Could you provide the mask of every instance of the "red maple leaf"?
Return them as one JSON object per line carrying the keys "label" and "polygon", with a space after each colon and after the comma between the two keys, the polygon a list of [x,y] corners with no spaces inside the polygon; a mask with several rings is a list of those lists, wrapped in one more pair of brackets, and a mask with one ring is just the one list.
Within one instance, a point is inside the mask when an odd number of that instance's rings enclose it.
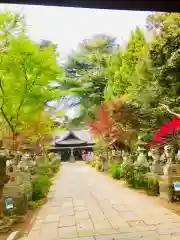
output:
{"label": "red maple leaf", "polygon": [[153,139],[148,145],[150,149],[156,145],[163,145],[177,141],[176,142],[178,143],[179,136],[180,130],[180,118],[176,116],[172,118],[171,121],[169,121],[165,123],[154,133]]}
{"label": "red maple leaf", "polygon": [[127,112],[127,110],[125,107],[126,104],[119,98],[115,98],[114,100],[106,101],[99,107],[96,110],[96,119],[88,121],[89,127],[92,134],[92,135],[96,136],[100,135],[106,140],[104,141],[110,142],[121,141],[119,140],[124,141],[128,139],[134,135],[134,131],[130,128],[126,126],[123,130],[122,124],[127,125],[127,121],[131,121],[132,117],[132,113]]}

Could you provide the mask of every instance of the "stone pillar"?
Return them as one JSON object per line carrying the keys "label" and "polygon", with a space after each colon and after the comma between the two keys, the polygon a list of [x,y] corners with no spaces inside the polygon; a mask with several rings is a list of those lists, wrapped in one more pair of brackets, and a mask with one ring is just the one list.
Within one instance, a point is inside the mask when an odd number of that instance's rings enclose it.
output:
{"label": "stone pillar", "polygon": [[147,156],[146,152],[147,150],[145,146],[146,146],[146,144],[144,141],[143,142],[141,137],[138,137],[137,148],[138,156],[136,162],[137,163],[145,163],[149,162],[147,160]]}
{"label": "stone pillar", "polygon": [[3,150],[1,146],[0,153],[0,233],[6,232],[9,231],[10,227],[11,227],[12,223],[10,219],[4,217],[3,211],[4,207],[3,193],[4,185],[8,182],[9,178],[6,174],[6,160],[8,159]]}
{"label": "stone pillar", "polygon": [[71,148],[70,161],[71,162],[75,162],[75,160],[73,152],[73,148]]}
{"label": "stone pillar", "polygon": [[122,163],[123,159],[122,156],[122,152],[119,150],[117,150],[113,152],[113,156],[114,162],[118,164],[121,163]]}
{"label": "stone pillar", "polygon": [[179,182],[180,180],[180,165],[177,160],[175,154],[174,146],[172,145],[166,145],[164,148],[163,161],[164,159],[165,164],[163,168],[163,174],[164,174],[161,178],[159,183],[160,185],[160,197],[172,202],[173,201],[176,199],[180,199],[180,191],[175,191],[174,184],[175,182]]}
{"label": "stone pillar", "polygon": [[37,165],[44,164],[46,161],[44,155],[37,155],[35,159],[35,161]]}
{"label": "stone pillar", "polygon": [[151,172],[154,174],[163,175],[163,165],[162,165],[160,160],[161,156],[160,152],[158,148],[153,148],[152,150],[151,148],[150,154],[151,152],[151,156],[153,160],[153,162],[151,168]]}
{"label": "stone pillar", "polygon": [[172,202],[176,199],[180,199],[180,191],[175,191],[174,187],[174,183],[180,181],[180,164],[170,164],[168,163],[164,165],[163,169],[164,175],[160,177],[159,186],[160,184],[160,197],[169,201]]}

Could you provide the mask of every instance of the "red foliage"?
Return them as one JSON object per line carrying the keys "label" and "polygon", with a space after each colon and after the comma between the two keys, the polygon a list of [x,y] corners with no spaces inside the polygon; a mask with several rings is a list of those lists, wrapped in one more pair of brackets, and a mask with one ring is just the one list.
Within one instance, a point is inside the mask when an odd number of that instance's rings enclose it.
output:
{"label": "red foliage", "polygon": [[170,143],[172,143],[173,140],[177,139],[180,129],[180,118],[176,116],[172,118],[171,121],[169,121],[165,123],[154,133],[153,140],[148,144],[149,148],[151,148],[158,145],[164,145]]}
{"label": "red foliage", "polygon": [[26,137],[25,131],[24,133],[16,133],[14,141],[15,143],[15,149],[18,150],[19,150],[20,147],[23,143]]}
{"label": "red foliage", "polygon": [[90,130],[93,136],[98,136],[98,135],[104,138],[107,142],[112,143],[117,142],[115,141],[123,142],[130,139],[134,133],[131,128],[125,127],[123,130],[122,126],[127,124],[132,119],[132,113],[127,112],[125,108],[125,104],[120,98],[116,98],[113,100],[104,102],[100,108],[99,106],[96,110],[96,119],[94,120],[90,119],[88,122]]}
{"label": "red foliage", "polygon": [[30,137],[34,134],[38,134],[41,129],[41,122],[39,118],[36,119],[36,120],[31,123],[31,124],[27,129],[22,132],[16,133],[14,137],[14,146],[15,150],[20,150],[20,149],[24,144],[28,144],[32,151],[37,152],[37,153],[41,151],[40,142],[38,139],[36,142],[29,141],[29,137]]}
{"label": "red foliage", "polygon": [[107,111],[108,110],[106,110],[102,108],[98,108],[96,112],[97,114],[97,119],[95,120],[89,120],[89,127],[92,134],[92,135],[96,136],[97,135],[102,135],[106,134],[110,132],[113,125],[113,123]]}

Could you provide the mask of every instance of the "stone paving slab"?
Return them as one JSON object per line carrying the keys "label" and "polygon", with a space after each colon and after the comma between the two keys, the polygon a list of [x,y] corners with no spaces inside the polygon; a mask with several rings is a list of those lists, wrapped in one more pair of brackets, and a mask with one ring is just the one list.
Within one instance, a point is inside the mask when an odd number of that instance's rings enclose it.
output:
{"label": "stone paving slab", "polygon": [[58,212],[57,214],[48,214],[46,218],[44,219],[43,223],[48,223],[59,222],[59,218],[60,219]]}
{"label": "stone paving slab", "polygon": [[82,206],[75,206],[74,209],[75,213],[76,212],[86,211],[88,209],[86,207]]}
{"label": "stone paving slab", "polygon": [[180,217],[174,213],[163,207],[158,206],[153,199],[121,186],[119,182],[112,179],[107,176],[96,171],[83,163],[64,163],[61,168],[61,172],[54,180],[54,185],[50,188],[53,193],[46,204],[42,206],[28,236],[28,240],[63,240],[67,239],[78,240],[126,240],[137,240],[141,239],[145,240],[175,240],[180,239]]}
{"label": "stone paving slab", "polygon": [[42,226],[43,222],[42,220],[35,220],[35,221],[32,227],[32,230],[36,230],[34,231],[39,230],[40,230]]}
{"label": "stone paving slab", "polygon": [[28,240],[38,240],[39,239],[40,231],[39,230],[33,231],[34,230],[30,231],[29,235],[28,236]]}
{"label": "stone paving slab", "polygon": [[99,235],[105,235],[108,234],[106,235],[112,234],[116,234],[120,232],[116,229],[110,228],[95,228],[95,229]]}
{"label": "stone paving slab", "polygon": [[71,226],[69,227],[64,227],[58,228],[58,237],[63,238],[73,238],[78,237],[78,232],[77,234],[76,228],[75,226]]}
{"label": "stone paving slab", "polygon": [[97,231],[94,229],[83,229],[85,230],[78,231],[78,234],[79,238],[84,237],[95,236],[99,235],[98,231]]}
{"label": "stone paving slab", "polygon": [[104,220],[93,220],[93,224],[95,228],[104,228],[105,229],[112,228],[112,226],[108,220],[106,219],[102,219]]}
{"label": "stone paving slab", "polygon": [[75,218],[78,219],[89,219],[90,217],[89,212],[87,211],[78,211],[80,212],[75,212]]}
{"label": "stone paving slab", "polygon": [[[95,238],[93,237],[83,237],[79,238],[72,238],[72,240],[95,240]],[[66,239],[58,238],[56,239],[52,239],[55,240],[67,240],[67,237]]]}
{"label": "stone paving slab", "polygon": [[53,222],[51,223],[43,224],[40,231],[39,232],[39,238],[43,240],[47,240],[45,239],[49,240],[53,238],[58,237],[58,222]]}
{"label": "stone paving slab", "polygon": [[56,214],[60,211],[60,207],[48,207],[47,210],[48,214]]}
{"label": "stone paving slab", "polygon": [[66,227],[75,226],[76,224],[76,222],[74,216],[66,216],[64,217],[60,217],[59,223],[59,227]]}

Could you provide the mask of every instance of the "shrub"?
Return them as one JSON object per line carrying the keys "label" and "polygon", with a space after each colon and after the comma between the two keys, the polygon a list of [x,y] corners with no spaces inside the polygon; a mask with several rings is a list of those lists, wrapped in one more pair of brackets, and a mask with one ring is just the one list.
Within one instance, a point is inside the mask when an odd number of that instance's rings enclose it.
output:
{"label": "shrub", "polygon": [[51,159],[49,160],[53,160],[56,156],[56,154],[52,152],[48,154],[48,157]]}
{"label": "shrub", "polygon": [[47,175],[43,175],[37,174],[32,177],[32,188],[33,192],[32,195],[32,200],[34,201],[39,200],[46,197],[47,194],[49,190],[51,184],[51,180],[50,179]]}
{"label": "shrub", "polygon": [[170,202],[174,202],[175,200],[175,192],[173,184],[169,184],[168,189],[168,201]]}
{"label": "shrub", "polygon": [[96,160],[92,161],[91,160],[90,165],[93,167],[95,167],[97,162],[96,161]]}
{"label": "shrub", "polygon": [[135,169],[134,174],[134,182],[133,187],[137,188],[138,189],[146,189],[147,187],[147,182],[146,175],[143,173]]}
{"label": "shrub", "polygon": [[36,167],[36,174],[41,175],[47,175],[49,177],[53,177],[54,173],[53,175],[53,172],[51,168],[51,165],[50,165],[46,163],[44,164],[40,164],[40,165]]}
{"label": "shrub", "polygon": [[42,199],[34,201],[29,201],[28,204],[28,209],[32,210],[39,207],[44,204],[47,200],[46,198],[42,198]]}
{"label": "shrub", "polygon": [[109,167],[108,171],[113,178],[116,179],[120,179],[121,173],[121,165],[119,164],[111,164]]}
{"label": "shrub", "polygon": [[146,173],[148,173],[150,169],[149,170],[149,165],[146,163],[135,163],[134,166],[134,187],[137,188],[145,188],[146,190],[147,186],[147,178]]}
{"label": "shrub", "polygon": [[85,160],[86,165],[87,164],[90,164],[90,161],[89,160]]}
{"label": "shrub", "polygon": [[91,161],[90,163],[90,167],[91,165],[93,168],[94,162],[95,161]]}
{"label": "shrub", "polygon": [[149,175],[147,175],[147,194],[153,196],[158,196],[159,194],[159,183],[155,176]]}
{"label": "shrub", "polygon": [[122,163],[121,166],[121,170],[120,177],[123,178],[124,178],[124,179],[129,185],[134,187],[134,164],[132,163],[125,162],[127,163]]}
{"label": "shrub", "polygon": [[24,182],[22,185],[28,199],[29,201],[32,197],[32,193],[33,189],[32,190],[31,178],[29,184],[28,182]]}
{"label": "shrub", "polygon": [[50,167],[53,173],[57,173],[59,171],[60,167],[60,162],[57,158],[57,160],[52,161],[50,165]]}
{"label": "shrub", "polygon": [[102,166],[100,162],[98,160],[96,163],[96,166],[95,166],[98,171],[102,171]]}

